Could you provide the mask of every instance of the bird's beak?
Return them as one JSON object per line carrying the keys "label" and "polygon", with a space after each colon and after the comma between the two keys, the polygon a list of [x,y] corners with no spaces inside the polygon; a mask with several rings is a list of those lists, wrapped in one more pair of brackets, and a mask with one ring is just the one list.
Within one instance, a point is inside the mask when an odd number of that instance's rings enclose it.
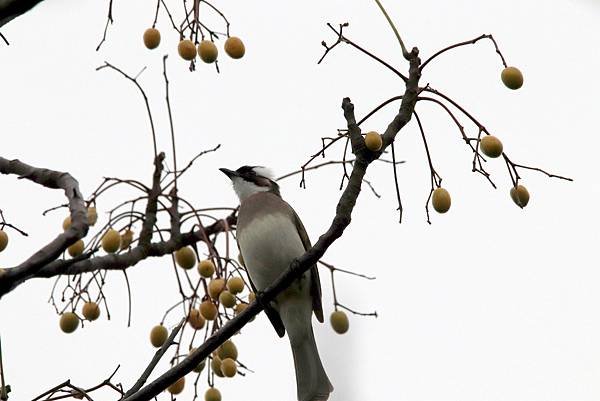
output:
{"label": "bird's beak", "polygon": [[226,168],[220,168],[219,170],[229,177],[230,179],[239,175],[236,171],[230,170]]}

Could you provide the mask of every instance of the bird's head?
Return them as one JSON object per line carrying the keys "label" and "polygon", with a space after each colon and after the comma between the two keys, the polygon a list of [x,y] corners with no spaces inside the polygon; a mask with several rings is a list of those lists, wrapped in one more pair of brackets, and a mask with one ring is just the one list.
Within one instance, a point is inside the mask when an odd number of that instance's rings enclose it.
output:
{"label": "bird's head", "polygon": [[234,171],[224,168],[220,168],[220,171],[227,175],[231,180],[235,191],[241,202],[249,196],[258,192],[270,192],[280,196],[279,187],[275,181],[273,175],[269,169],[259,166],[243,166]]}

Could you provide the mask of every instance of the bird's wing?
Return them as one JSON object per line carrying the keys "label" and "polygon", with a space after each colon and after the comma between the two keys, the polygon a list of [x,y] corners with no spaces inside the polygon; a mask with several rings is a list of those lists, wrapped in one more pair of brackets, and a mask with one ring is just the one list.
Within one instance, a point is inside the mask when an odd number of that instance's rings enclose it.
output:
{"label": "bird's wing", "polygon": [[[312,298],[312,305],[313,311],[318,321],[322,323],[324,321],[322,303],[322,297],[320,281],[318,270],[316,264],[310,267],[311,281],[310,293]],[[312,246],[305,228],[297,213],[290,207],[292,210],[296,226],[305,250],[308,250]]]}
{"label": "bird's wing", "polygon": [[[264,305],[264,309],[265,313],[270,321],[279,337],[284,337],[285,333],[285,328],[278,312],[270,305]],[[249,274],[247,274],[250,284],[254,293],[257,294],[257,290]],[[241,250],[238,244],[238,249],[241,254]],[[242,256],[243,259],[243,253]]]}

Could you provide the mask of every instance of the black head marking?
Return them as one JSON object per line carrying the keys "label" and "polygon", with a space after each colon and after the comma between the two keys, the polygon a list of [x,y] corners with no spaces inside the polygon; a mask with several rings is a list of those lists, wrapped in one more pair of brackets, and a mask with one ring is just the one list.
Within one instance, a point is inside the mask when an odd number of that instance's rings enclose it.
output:
{"label": "black head marking", "polygon": [[269,191],[279,195],[279,187],[277,183],[268,177],[257,174],[255,168],[263,166],[250,166],[246,165],[237,169],[236,172],[240,177],[246,181],[254,183],[258,186],[264,187],[268,187],[271,189]]}

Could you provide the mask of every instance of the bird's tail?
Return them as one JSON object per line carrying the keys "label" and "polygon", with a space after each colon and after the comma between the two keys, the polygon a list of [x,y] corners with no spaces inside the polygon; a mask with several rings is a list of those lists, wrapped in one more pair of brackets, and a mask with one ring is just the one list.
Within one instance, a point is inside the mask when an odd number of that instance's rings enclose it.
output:
{"label": "bird's tail", "polygon": [[333,389],[321,362],[318,352],[311,324],[309,335],[303,337],[299,340],[290,338],[296,374],[298,401],[324,401],[329,398],[329,394]]}

